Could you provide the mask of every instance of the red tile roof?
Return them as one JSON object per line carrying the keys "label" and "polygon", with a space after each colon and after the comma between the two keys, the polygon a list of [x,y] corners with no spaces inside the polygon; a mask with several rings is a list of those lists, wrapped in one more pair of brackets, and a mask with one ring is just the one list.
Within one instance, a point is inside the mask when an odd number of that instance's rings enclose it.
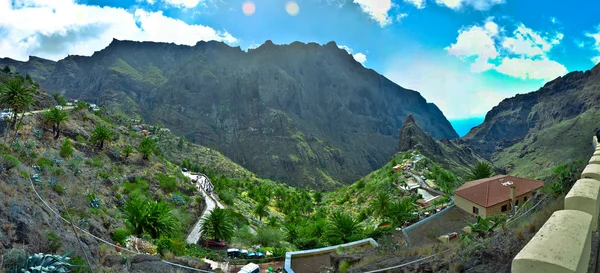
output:
{"label": "red tile roof", "polygon": [[504,175],[496,175],[496,176],[488,178],[471,181],[464,184],[462,186],[455,190],[455,194],[481,206],[486,208],[510,200],[510,188],[501,183],[511,181],[515,187],[515,197],[517,197],[540,188],[544,185],[543,181]]}

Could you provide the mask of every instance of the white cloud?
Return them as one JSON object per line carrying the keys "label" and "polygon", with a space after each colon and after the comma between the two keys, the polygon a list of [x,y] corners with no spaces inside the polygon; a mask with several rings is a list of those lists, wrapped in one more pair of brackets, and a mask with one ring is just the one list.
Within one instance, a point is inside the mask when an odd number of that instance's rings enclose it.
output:
{"label": "white cloud", "polygon": [[396,20],[399,22],[403,21],[401,20],[403,19],[409,16],[408,15],[407,13],[400,13],[396,16]]}
{"label": "white cloud", "polygon": [[554,24],[556,24],[558,22],[556,17],[550,17],[550,21]]}
{"label": "white cloud", "polygon": [[482,117],[502,100],[515,94],[529,92],[539,88],[539,82],[532,83],[499,85],[495,82],[489,82],[478,74],[470,73],[468,66],[447,55],[438,56],[429,52],[416,52],[408,56],[392,56],[389,60],[383,74],[388,78],[403,87],[417,91],[430,102],[435,103],[449,120],[463,119],[473,117]]}
{"label": "white cloud", "polygon": [[576,44],[577,47],[581,48],[585,47],[585,42],[581,41],[576,39],[577,40],[572,41]]}
{"label": "white cloud", "polygon": [[472,26],[469,28],[460,30],[456,42],[445,49],[447,50],[449,54],[457,56],[460,58],[475,58],[475,60],[470,67],[473,72],[482,72],[492,68],[493,64],[489,63],[489,59],[495,59],[498,55],[493,37],[498,33],[498,26],[490,20],[483,27],[477,26]]}
{"label": "white cloud", "polygon": [[539,59],[515,58],[511,58],[505,57],[495,69],[499,72],[504,74],[523,79],[533,79],[550,80],[559,76],[565,75],[568,71],[565,66],[557,62],[545,58]]}
{"label": "white cloud", "polygon": [[353,50],[347,46],[343,45],[342,45],[337,46],[341,49],[343,49],[353,56],[354,59],[358,62],[364,65],[364,64],[367,60],[367,56],[365,54],[361,53],[359,53],[353,54]]}
{"label": "white cloud", "polygon": [[[598,25],[597,28],[598,33],[586,33],[586,36],[593,39],[594,40],[594,44],[592,47],[592,48],[600,54],[600,25]],[[592,57],[592,61],[596,64],[600,63],[600,55]]]}
{"label": "white cloud", "polygon": [[[165,2],[171,5],[176,6],[188,8],[193,8],[197,6],[203,0],[165,0]],[[151,1],[157,1],[155,0],[148,0]]]}
{"label": "white cloud", "polygon": [[540,79],[549,80],[567,73],[567,69],[561,64],[548,58],[548,53],[552,48],[560,43],[565,36],[557,31],[554,35],[542,35],[520,23],[510,36],[506,36],[497,24],[493,22],[493,18],[488,18],[482,26],[475,25],[459,30],[456,43],[452,44],[446,48],[447,52],[471,64],[471,72],[482,72],[492,69],[510,76],[523,79]]}
{"label": "white cloud", "polygon": [[454,10],[459,10],[465,7],[472,7],[473,9],[482,11],[490,9],[492,6],[505,3],[505,0],[436,0],[437,5],[445,6]]}
{"label": "white cloud", "polygon": [[391,20],[388,14],[393,5],[391,0],[353,0],[353,2],[357,4],[361,7],[362,11],[368,14],[371,18],[379,23],[381,27],[383,27],[391,23]]}
{"label": "white cloud", "polygon": [[[78,4],[71,0],[20,0],[11,5],[11,0],[0,0],[0,32],[5,31],[0,37],[0,57],[9,57],[21,60],[27,60],[29,55],[33,55],[54,60],[60,59],[70,54],[83,55],[89,55],[107,46],[113,39],[141,41],[170,42],[178,44],[193,45],[202,40],[216,40],[231,43],[236,43],[237,39],[227,32],[220,32],[206,26],[188,24],[180,20],[167,17],[160,12],[150,12],[139,9],[132,12],[119,8],[91,6]],[[28,20],[21,20],[21,18],[33,18]]]}
{"label": "white cloud", "polygon": [[414,6],[418,9],[422,9],[425,8],[426,1],[424,0],[404,0],[404,2],[408,3]]}

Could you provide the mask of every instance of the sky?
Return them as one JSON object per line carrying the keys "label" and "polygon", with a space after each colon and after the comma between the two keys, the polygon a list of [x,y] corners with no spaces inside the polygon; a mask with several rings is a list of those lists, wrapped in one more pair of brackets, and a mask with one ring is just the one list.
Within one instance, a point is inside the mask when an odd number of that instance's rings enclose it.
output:
{"label": "sky", "polygon": [[277,44],[287,44],[295,41],[325,43],[333,41],[353,55],[357,61],[387,77],[402,87],[418,91],[430,102],[435,103],[452,123],[468,127],[480,122],[487,112],[505,98],[537,90],[546,82],[571,71],[591,69],[600,59],[600,6],[593,0],[302,0],[0,0],[0,56],[26,61],[29,55],[58,60],[70,55],[89,55],[104,48],[115,38],[123,40],[169,42],[194,46],[198,40],[217,40],[244,49],[257,47],[268,39]]}

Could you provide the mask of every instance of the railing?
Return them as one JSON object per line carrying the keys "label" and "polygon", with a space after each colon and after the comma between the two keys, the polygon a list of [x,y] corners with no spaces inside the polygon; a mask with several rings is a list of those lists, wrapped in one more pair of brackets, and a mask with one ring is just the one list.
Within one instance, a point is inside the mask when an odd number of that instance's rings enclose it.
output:
{"label": "railing", "polygon": [[592,272],[596,272],[596,263],[590,264],[592,249],[592,234],[596,234],[598,226],[598,217],[600,213],[600,148],[595,136],[593,140],[594,148],[594,154],[582,173],[581,178],[574,185],[565,197],[564,210],[556,211],[512,261],[512,273],[562,272],[575,273],[582,273],[587,272],[590,265]]}

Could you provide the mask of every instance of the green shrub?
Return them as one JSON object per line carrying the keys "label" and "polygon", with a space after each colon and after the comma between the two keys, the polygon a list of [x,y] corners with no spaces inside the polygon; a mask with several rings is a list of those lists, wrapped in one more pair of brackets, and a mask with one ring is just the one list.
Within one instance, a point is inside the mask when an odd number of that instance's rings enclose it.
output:
{"label": "green shrub", "polygon": [[113,234],[112,238],[114,242],[117,242],[122,245],[120,246],[125,246],[125,239],[129,236],[131,235],[131,231],[127,229],[115,229],[113,233]]}
{"label": "green shrub", "polygon": [[175,191],[177,187],[177,181],[175,177],[166,175],[161,173],[156,177],[159,182],[161,188],[167,192],[168,193]]}
{"label": "green shrub", "polygon": [[73,154],[73,148],[69,138],[65,138],[65,139],[62,145],[59,153],[61,157],[66,158],[70,158]]}
{"label": "green shrub", "polygon": [[65,188],[58,184],[56,184],[53,188],[54,191],[59,194],[64,194],[65,192]]}
{"label": "green shrub", "polygon": [[341,273],[345,273],[348,269],[350,267],[350,263],[347,261],[342,261],[339,265],[339,271],[337,272]]}
{"label": "green shrub", "polygon": [[38,159],[37,164],[40,168],[45,169],[47,169],[54,166],[54,161],[50,159],[43,157]]}
{"label": "green shrub", "polygon": [[149,234],[154,238],[172,235],[179,231],[180,225],[180,221],[175,216],[167,203],[150,200],[146,200],[142,198],[132,198],[125,204],[124,211],[124,216],[126,221],[131,229],[133,234],[139,235],[144,233]]}
{"label": "green shrub", "polygon": [[49,247],[52,252],[52,253],[56,253],[61,246],[62,246],[62,242],[59,236],[52,232],[46,232],[45,234],[50,244]]}
{"label": "green shrub", "polygon": [[2,157],[0,161],[2,167],[3,167],[7,170],[9,170],[19,165],[20,163],[20,161],[15,157],[9,154],[4,154],[6,155],[2,155]]}
{"label": "green shrub", "polygon": [[85,143],[86,141],[84,137],[80,135],[76,136],[76,139],[78,142]]}

